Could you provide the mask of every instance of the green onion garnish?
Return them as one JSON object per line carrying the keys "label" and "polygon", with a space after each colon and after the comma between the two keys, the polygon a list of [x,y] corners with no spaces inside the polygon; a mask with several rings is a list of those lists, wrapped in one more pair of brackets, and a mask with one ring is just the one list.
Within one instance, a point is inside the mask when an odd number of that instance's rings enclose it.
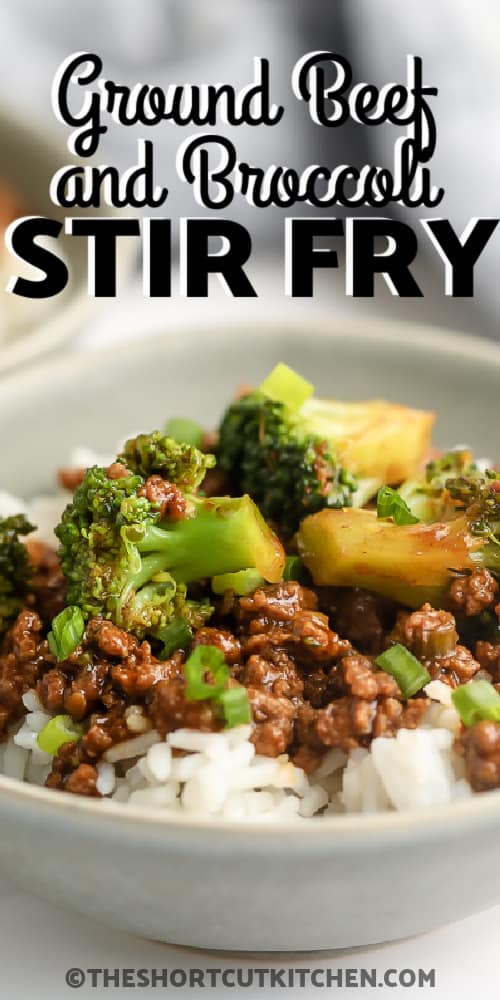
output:
{"label": "green onion garnish", "polygon": [[228,590],[232,590],[238,595],[247,595],[266,582],[254,567],[241,571],[219,575],[212,578],[211,585],[213,592],[218,595],[222,595]]}
{"label": "green onion garnish", "polygon": [[78,606],[68,606],[53,619],[52,628],[47,637],[50,650],[58,661],[63,661],[76,649],[83,637],[85,625],[82,613]]}
{"label": "green onion garnish", "polygon": [[251,710],[246,687],[240,686],[230,688],[226,690],[221,694],[219,699],[226,724],[226,728],[232,728],[239,725],[248,724],[251,720]]}
{"label": "green onion garnish", "polygon": [[[202,700],[216,698],[222,693],[229,678],[229,671],[222,651],[216,647],[208,645],[200,645],[191,653],[184,666],[184,674],[186,683],[185,696],[187,700]],[[208,673],[212,676],[212,682],[207,682],[204,676]]]}
{"label": "green onion garnish", "polygon": [[190,445],[197,448],[201,447],[203,436],[203,429],[197,422],[188,418],[176,417],[171,417],[165,426],[165,434],[180,443]]}
{"label": "green onion garnish", "polygon": [[77,742],[83,735],[84,731],[84,727],[74,722],[72,718],[68,715],[57,715],[51,719],[39,733],[37,738],[37,742],[40,749],[52,755],[57,754],[61,746],[68,742]]}
{"label": "green onion garnish", "polygon": [[432,680],[428,672],[406,647],[400,644],[395,644],[376,658],[375,662],[378,666],[395,679],[405,699],[410,698]]}
{"label": "green onion garnish", "polygon": [[285,566],[283,572],[283,581],[295,581],[302,582],[306,574],[305,566],[300,557],[296,555],[287,555],[285,561]]}
{"label": "green onion garnish", "polygon": [[452,691],[452,701],[462,721],[466,727],[470,727],[477,721],[486,720],[500,722],[500,695],[493,686],[487,680],[476,680],[457,687]]}
{"label": "green onion garnish", "polygon": [[278,363],[260,386],[260,391],[265,395],[286,405],[292,410],[299,410],[302,406],[314,393],[314,386],[284,363]]}
{"label": "green onion garnish", "polygon": [[190,646],[192,638],[192,630],[188,623],[183,619],[176,619],[156,633],[157,638],[163,643],[163,648],[158,657],[162,661],[168,659],[171,655],[178,650],[184,650]]}
{"label": "green onion garnish", "polygon": [[[227,688],[227,684],[229,680],[229,670],[222,651],[215,647],[207,645],[199,645],[190,655],[184,666],[184,674],[186,683],[185,694],[186,700],[212,700],[215,709],[221,713],[225,722],[225,728],[232,728],[236,726],[249,723],[251,719],[251,710],[247,690],[242,686]],[[213,682],[207,682],[205,678],[208,672]]]}
{"label": "green onion garnish", "polygon": [[397,491],[388,486],[385,486],[380,488],[377,494],[377,518],[384,518],[392,517],[394,523],[400,526],[419,523],[419,518],[413,515],[405,501]]}

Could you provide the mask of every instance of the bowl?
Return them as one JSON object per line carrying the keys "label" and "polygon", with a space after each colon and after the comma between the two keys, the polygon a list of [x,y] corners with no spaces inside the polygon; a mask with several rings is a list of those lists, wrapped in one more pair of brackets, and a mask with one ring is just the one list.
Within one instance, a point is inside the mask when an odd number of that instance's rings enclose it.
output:
{"label": "bowl", "polygon": [[[447,806],[409,812],[329,817],[277,825],[164,818],[161,813],[74,797],[0,778],[0,870],[23,888],[109,926],[152,939],[203,948],[245,951],[302,951],[359,946],[417,934],[499,902],[500,880],[496,865],[500,826],[500,792],[488,793]],[[127,430],[161,424],[170,413],[188,413],[210,425],[239,382],[256,383],[280,358],[297,367],[324,393],[351,398],[375,395],[438,409],[436,441],[442,445],[467,442],[482,454],[498,449],[498,387],[500,375],[500,346],[423,328],[364,325],[336,327],[325,319],[300,328],[200,330],[177,339],[159,337],[117,350],[47,362],[3,381],[0,400],[2,488],[25,495],[49,488],[54,468],[65,460],[73,442],[109,448]]]}
{"label": "bowl", "polygon": [[[0,309],[0,374],[59,347],[74,336],[78,329],[108,300],[92,298],[87,293],[87,240],[62,234],[57,241],[46,239],[45,244],[64,256],[69,272],[69,280],[65,290],[52,299],[32,300],[9,294],[4,289],[8,278],[19,273],[19,269],[29,277],[36,276],[32,268],[20,263],[5,250],[0,263],[0,282],[2,286]],[[0,141],[2,149],[2,162],[0,170],[0,186],[6,185],[15,199],[12,215],[16,218],[26,215],[46,216],[64,222],[65,218],[77,215],[100,216],[103,210],[98,208],[82,210],[57,207],[50,201],[49,188],[51,178],[58,168],[71,160],[65,144],[65,131],[41,130],[31,122],[23,122],[4,110],[0,110]],[[137,248],[135,240],[117,239],[117,282],[118,288],[130,271]],[[126,214],[106,206],[106,215]],[[3,207],[0,203],[0,218],[3,222]]]}

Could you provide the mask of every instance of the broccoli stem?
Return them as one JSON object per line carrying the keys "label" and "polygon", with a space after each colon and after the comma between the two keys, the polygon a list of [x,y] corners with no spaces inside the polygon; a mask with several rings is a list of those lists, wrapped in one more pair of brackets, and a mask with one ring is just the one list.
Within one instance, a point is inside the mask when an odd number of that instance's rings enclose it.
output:
{"label": "broccoli stem", "polygon": [[411,607],[420,607],[425,601],[435,604],[444,600],[453,571],[468,571],[478,564],[484,564],[483,540],[470,535],[467,518],[463,516],[441,523],[398,526],[393,521],[378,519],[375,512],[355,509],[341,510],[324,510],[305,519],[298,533],[299,552],[316,585],[358,587],[373,591]]}
{"label": "broccoli stem", "polygon": [[163,522],[147,527],[143,538],[135,543],[140,554],[146,556],[134,581],[135,588],[141,586],[156,573],[167,570],[177,582],[188,583],[192,581],[254,567],[265,580],[276,583],[281,578],[284,564],[283,549],[250,497],[244,496],[240,498],[190,498],[191,516],[176,522]]}
{"label": "broccoli stem", "polygon": [[169,552],[168,549],[159,553],[154,553],[141,560],[141,566],[137,573],[131,578],[129,586],[135,590],[138,590],[151,580],[156,575],[163,572],[169,572],[170,562]]}

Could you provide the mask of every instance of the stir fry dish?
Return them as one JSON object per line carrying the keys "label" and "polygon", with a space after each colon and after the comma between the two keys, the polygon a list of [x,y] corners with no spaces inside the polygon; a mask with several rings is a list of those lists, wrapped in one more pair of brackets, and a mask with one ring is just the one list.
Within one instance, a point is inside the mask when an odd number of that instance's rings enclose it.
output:
{"label": "stir fry dish", "polygon": [[435,414],[382,400],[347,402],[317,398],[313,386],[285,364],[278,364],[257,389],[245,389],[226,407],[216,431],[202,428],[188,416],[171,416],[163,428],[127,439],[107,461],[74,462],[59,471],[59,494],[41,506],[0,494],[0,767],[3,775],[69,793],[176,816],[280,822],[355,812],[398,810],[443,804],[500,787],[500,479],[493,460],[476,459],[465,447],[438,453],[430,443]]}

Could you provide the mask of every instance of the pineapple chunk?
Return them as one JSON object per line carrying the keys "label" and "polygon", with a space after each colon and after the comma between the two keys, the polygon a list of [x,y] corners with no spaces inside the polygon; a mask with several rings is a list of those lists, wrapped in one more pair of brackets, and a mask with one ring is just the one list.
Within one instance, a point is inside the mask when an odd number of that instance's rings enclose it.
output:
{"label": "pineapple chunk", "polygon": [[474,549],[481,547],[481,540],[472,538],[468,533],[468,525],[465,517],[461,516],[444,523],[397,526],[392,520],[378,519],[374,511],[354,509],[325,510],[306,518],[300,526],[297,538],[299,552],[316,585],[323,586],[358,587],[370,590],[412,607],[419,607],[426,601],[442,606],[453,570],[465,570],[474,568]]}
{"label": "pineapple chunk", "polygon": [[380,400],[361,402],[341,402],[311,398],[305,402],[299,412],[306,428],[323,437],[334,446],[339,461],[345,468],[361,477],[377,479],[381,483],[394,485],[414,476],[429,449],[435,414]]}

